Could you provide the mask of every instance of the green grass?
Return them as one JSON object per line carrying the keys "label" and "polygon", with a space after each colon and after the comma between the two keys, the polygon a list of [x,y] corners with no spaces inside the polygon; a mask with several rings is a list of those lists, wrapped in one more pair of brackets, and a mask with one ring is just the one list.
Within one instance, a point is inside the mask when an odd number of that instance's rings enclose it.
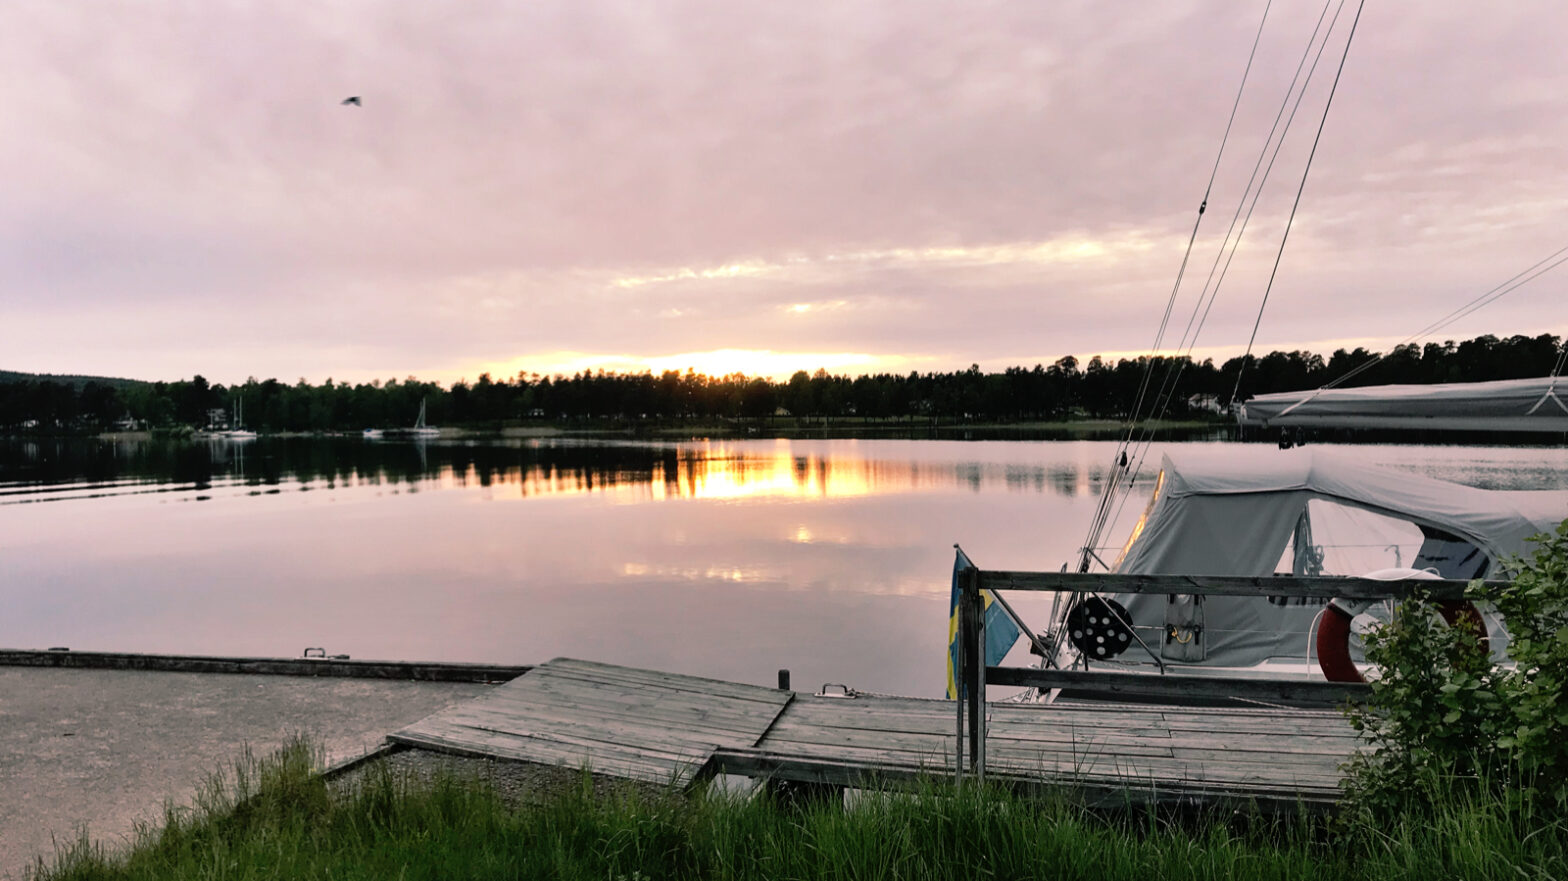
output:
{"label": "green grass", "polygon": [[984,878],[1115,879],[1208,878],[1439,879],[1562,879],[1568,871],[1568,828],[1561,817],[1542,817],[1489,801],[1441,797],[1425,810],[1355,821],[1281,820],[1235,815],[1172,819],[1136,812],[1105,816],[1063,803],[1025,799],[1002,791],[971,788],[956,792],[937,781],[913,791],[867,794],[847,808],[793,808],[714,792],[661,797],[631,790],[596,797],[588,781],[541,804],[511,809],[482,780],[440,776],[426,783],[382,771],[341,792],[312,774],[309,749],[298,743],[266,762],[248,762],[204,791],[193,811],[169,811],[163,828],[141,830],[137,844],[125,854],[109,854],[83,842],[40,871],[41,879],[446,879],[452,878],[597,879],[969,879]]}

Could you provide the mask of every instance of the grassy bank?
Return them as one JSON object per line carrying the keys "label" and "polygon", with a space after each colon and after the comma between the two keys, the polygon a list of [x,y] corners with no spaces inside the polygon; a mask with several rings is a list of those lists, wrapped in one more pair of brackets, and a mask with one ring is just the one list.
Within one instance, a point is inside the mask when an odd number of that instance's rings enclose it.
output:
{"label": "grassy bank", "polygon": [[1000,791],[954,791],[939,784],[911,794],[868,794],[846,810],[821,806],[798,809],[716,793],[663,797],[630,790],[607,797],[585,785],[534,803],[512,807],[481,779],[441,776],[423,781],[384,772],[366,774],[350,787],[335,787],[312,775],[307,750],[298,746],[267,762],[245,767],[204,792],[195,811],[169,813],[166,828],[144,831],[132,850],[115,856],[82,844],[40,872],[44,879],[458,878],[711,879],[1045,878],[1062,879],[1238,878],[1411,879],[1560,878],[1568,860],[1568,837],[1561,817],[1542,817],[1495,803],[1451,799],[1424,812],[1353,823],[1222,816],[1174,821],[1138,813],[1105,817],[1062,803],[1028,801]]}

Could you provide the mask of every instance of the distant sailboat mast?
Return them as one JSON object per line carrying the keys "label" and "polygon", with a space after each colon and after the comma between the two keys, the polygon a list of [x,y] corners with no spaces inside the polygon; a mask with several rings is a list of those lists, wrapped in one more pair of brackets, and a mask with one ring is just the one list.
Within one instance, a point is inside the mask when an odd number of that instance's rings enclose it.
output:
{"label": "distant sailboat mast", "polygon": [[222,433],[223,437],[230,439],[252,439],[258,436],[256,432],[247,430],[243,427],[243,397],[238,397],[235,404],[233,424],[228,431]]}
{"label": "distant sailboat mast", "polygon": [[426,425],[426,400],[422,397],[420,408],[416,422],[412,432],[413,436],[417,438],[422,437],[433,437],[438,436],[440,432],[439,428]]}
{"label": "distant sailboat mast", "polygon": [[390,437],[441,437],[441,430],[432,425],[425,425],[425,400],[420,397],[419,406],[419,419],[414,420],[413,428],[388,428],[383,434],[380,430],[373,434],[365,430],[365,437],[378,437],[384,434]]}

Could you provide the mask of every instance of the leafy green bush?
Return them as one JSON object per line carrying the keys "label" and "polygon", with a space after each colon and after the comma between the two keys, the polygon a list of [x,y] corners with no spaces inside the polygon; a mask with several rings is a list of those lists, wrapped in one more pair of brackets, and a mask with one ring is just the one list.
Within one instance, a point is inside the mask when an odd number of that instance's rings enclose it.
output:
{"label": "leafy green bush", "polygon": [[1527,560],[1510,562],[1516,577],[1500,587],[1473,581],[1466,595],[1491,603],[1502,616],[1511,638],[1507,651],[1513,666],[1495,667],[1481,647],[1478,634],[1464,626],[1446,626],[1423,596],[1400,605],[1389,623],[1366,637],[1367,658],[1383,670],[1367,706],[1351,710],[1351,720],[1373,745],[1352,763],[1351,790],[1364,806],[1375,808],[1427,799],[1434,787],[1486,786],[1568,808],[1568,523],[1566,519],[1553,534],[1534,537],[1537,547]]}
{"label": "leafy green bush", "polygon": [[1500,683],[1508,727],[1498,739],[1497,748],[1509,751],[1523,770],[1554,785],[1558,800],[1568,798],[1568,519],[1551,535],[1541,537],[1535,554],[1521,569],[1517,577],[1505,587],[1490,588],[1478,582],[1471,586],[1473,598],[1491,601],[1503,617],[1511,637],[1509,654],[1518,667],[1503,677]]}

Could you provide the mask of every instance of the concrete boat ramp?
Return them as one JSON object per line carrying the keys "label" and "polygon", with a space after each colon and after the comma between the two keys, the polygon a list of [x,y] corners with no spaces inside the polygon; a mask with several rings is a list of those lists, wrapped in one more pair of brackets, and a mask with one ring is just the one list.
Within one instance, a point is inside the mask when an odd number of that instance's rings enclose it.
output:
{"label": "concrete boat ramp", "polygon": [[[479,697],[447,708],[389,736],[395,745],[572,767],[657,784],[685,786],[719,773],[837,785],[953,775],[956,762],[956,705],[948,701],[865,695],[816,695],[563,658],[550,661]],[[1248,802],[1287,808],[1329,804],[1338,799],[1341,768],[1360,741],[1339,710],[1190,707],[1084,702],[1042,704],[987,704],[986,766],[990,777],[1017,784],[1067,788],[1091,801]]]}

